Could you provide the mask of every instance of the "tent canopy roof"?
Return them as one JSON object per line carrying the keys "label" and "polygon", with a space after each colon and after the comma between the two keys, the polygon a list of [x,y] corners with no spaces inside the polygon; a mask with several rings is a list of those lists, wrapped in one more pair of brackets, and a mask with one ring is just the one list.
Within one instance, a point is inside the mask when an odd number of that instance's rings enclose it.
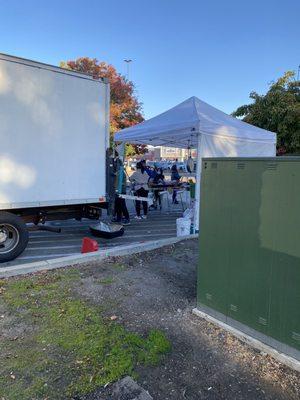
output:
{"label": "tent canopy roof", "polygon": [[197,137],[198,133],[225,138],[230,138],[242,141],[247,141],[267,143],[276,143],[276,134],[272,132],[253,126],[228,115],[193,96],[167,111],[139,124],[116,133],[115,140],[130,143],[184,148],[191,147],[197,147]]}

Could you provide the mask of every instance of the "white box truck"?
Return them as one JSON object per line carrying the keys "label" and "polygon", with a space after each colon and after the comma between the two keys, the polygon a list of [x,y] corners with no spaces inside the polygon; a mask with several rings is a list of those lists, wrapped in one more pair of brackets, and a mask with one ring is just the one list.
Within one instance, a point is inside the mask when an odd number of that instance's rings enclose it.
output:
{"label": "white box truck", "polygon": [[0,54],[0,262],[12,260],[24,250],[28,241],[28,231],[26,223],[43,224],[47,220],[74,218],[99,218],[106,196],[106,153],[109,143],[109,84],[106,79],[96,80],[90,76],[61,68],[8,55]]}

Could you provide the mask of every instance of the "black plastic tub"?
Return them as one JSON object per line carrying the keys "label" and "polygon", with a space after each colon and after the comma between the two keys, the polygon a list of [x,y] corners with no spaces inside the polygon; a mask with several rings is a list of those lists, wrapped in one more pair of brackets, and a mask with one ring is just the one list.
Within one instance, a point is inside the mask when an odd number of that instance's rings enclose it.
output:
{"label": "black plastic tub", "polygon": [[124,233],[124,228],[122,225],[116,224],[109,224],[99,223],[99,224],[92,226],[89,227],[90,230],[93,236],[100,237],[108,239],[112,239],[116,237],[122,236]]}

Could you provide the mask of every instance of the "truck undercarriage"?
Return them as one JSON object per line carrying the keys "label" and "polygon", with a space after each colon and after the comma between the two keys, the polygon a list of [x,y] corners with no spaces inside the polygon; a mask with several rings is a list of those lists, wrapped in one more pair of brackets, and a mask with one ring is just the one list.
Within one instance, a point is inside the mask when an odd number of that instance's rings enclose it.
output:
{"label": "truck undercarriage", "polygon": [[[29,239],[29,231],[38,229],[43,230],[47,230],[59,233],[61,230],[45,225],[46,221],[73,219],[80,220],[84,218],[95,220],[99,219],[102,213],[102,209],[107,209],[109,203],[102,202],[100,203],[83,204],[60,206],[55,206],[0,210],[0,262],[7,262],[12,260],[22,253],[26,247]],[[33,224],[28,226],[27,224]]]}

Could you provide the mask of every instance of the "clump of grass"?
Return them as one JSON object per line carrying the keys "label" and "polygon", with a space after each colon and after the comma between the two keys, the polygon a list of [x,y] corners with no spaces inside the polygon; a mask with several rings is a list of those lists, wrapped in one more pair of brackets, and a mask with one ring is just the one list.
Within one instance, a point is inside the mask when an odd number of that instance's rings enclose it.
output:
{"label": "clump of grass", "polygon": [[112,265],[113,268],[118,271],[122,271],[126,269],[126,266],[123,264],[116,262],[115,261]]}
{"label": "clump of grass", "polygon": [[153,365],[158,363],[163,355],[170,350],[170,344],[163,332],[154,329],[145,337],[129,332],[120,324],[102,316],[102,308],[90,305],[75,295],[71,287],[81,278],[77,269],[70,269],[63,272],[56,272],[5,282],[2,300],[18,317],[19,321],[35,329],[14,340],[4,340],[2,353],[3,357],[0,361],[0,396],[11,400],[48,398],[65,399],[76,394],[82,394],[92,391],[97,387],[116,380],[125,375],[135,375],[135,367],[139,364]]}
{"label": "clump of grass", "polygon": [[106,277],[108,278],[98,279],[96,282],[103,285],[108,285],[113,283],[114,282],[114,278],[112,277]]}

